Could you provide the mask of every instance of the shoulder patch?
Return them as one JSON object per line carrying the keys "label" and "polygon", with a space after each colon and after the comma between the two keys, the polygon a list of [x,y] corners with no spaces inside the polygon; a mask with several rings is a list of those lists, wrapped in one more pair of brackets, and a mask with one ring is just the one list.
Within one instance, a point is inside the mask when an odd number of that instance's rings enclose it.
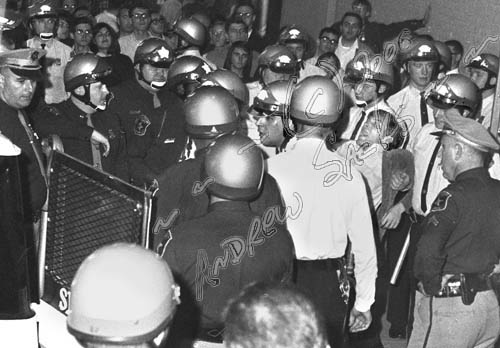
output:
{"label": "shoulder patch", "polygon": [[138,136],[144,136],[146,132],[148,127],[151,123],[151,122],[147,116],[143,114],[141,114],[135,118],[134,125],[134,134]]}
{"label": "shoulder patch", "polygon": [[445,191],[441,191],[438,196],[433,203],[431,210],[431,212],[437,212],[446,210],[449,198],[453,197],[452,196],[449,192]]}

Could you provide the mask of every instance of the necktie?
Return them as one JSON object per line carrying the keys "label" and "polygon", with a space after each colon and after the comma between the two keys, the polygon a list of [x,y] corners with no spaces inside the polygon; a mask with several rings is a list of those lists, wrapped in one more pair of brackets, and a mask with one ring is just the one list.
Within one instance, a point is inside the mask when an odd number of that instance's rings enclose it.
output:
{"label": "necktie", "polygon": [[360,118],[356,124],[356,125],[350,138],[350,140],[356,140],[358,134],[366,116],[366,112],[363,110]]}
{"label": "necktie", "polygon": [[159,98],[158,97],[157,93],[153,93],[153,105],[155,109],[161,107],[161,103]]}
{"label": "necktie", "polygon": [[[99,170],[103,170],[102,165],[102,160],[100,151],[100,147],[99,143],[94,143],[96,142],[91,141],[91,148],[93,160],[93,166]],[[87,119],[87,123],[90,127],[94,128],[93,125],[91,118],[91,114],[86,115]]]}
{"label": "necktie", "polygon": [[428,117],[427,105],[425,101],[425,99],[422,94],[421,96],[420,103],[421,122],[421,126],[423,126],[429,122]]}
{"label": "necktie", "polygon": [[431,173],[439,150],[441,145],[441,138],[437,143],[435,147],[431,156],[429,164],[425,175],[421,193],[421,208],[424,215],[427,211],[426,197]]}

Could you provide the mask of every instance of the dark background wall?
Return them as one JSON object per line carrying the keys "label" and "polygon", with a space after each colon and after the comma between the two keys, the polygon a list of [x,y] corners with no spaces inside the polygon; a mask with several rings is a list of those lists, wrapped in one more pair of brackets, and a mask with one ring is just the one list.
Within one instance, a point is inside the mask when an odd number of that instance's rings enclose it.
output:
{"label": "dark background wall", "polygon": [[[489,52],[498,55],[500,51],[500,1],[495,0],[371,0],[373,9],[371,19],[380,22],[387,23],[409,19],[418,19],[423,17],[426,8],[431,2],[431,17],[427,28],[419,30],[420,33],[429,33],[436,39],[444,41],[451,39],[457,39],[463,43],[466,52],[472,50],[477,54],[479,49],[483,47],[482,52]],[[283,0],[283,7],[281,19],[281,24],[302,23],[312,36],[316,37],[320,29],[340,19],[345,12],[351,9],[352,0]],[[485,46],[480,45],[487,39]]]}

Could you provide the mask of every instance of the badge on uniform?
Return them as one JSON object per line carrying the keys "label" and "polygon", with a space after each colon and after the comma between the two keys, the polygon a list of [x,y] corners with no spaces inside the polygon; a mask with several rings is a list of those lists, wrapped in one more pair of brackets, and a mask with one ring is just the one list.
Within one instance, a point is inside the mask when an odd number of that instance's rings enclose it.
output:
{"label": "badge on uniform", "polygon": [[433,203],[431,210],[431,212],[437,212],[446,210],[449,198],[453,197],[452,196],[449,192],[445,191],[441,191],[438,196]]}
{"label": "badge on uniform", "polygon": [[151,123],[151,122],[147,116],[143,114],[141,114],[135,119],[134,124],[134,134],[138,136],[144,136],[147,130],[147,128]]}

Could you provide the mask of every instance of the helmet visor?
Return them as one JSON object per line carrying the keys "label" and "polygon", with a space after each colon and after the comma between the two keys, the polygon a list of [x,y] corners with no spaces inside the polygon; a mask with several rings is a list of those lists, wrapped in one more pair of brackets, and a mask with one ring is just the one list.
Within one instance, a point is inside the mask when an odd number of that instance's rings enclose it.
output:
{"label": "helmet visor", "polygon": [[469,106],[467,99],[459,97],[445,84],[441,84],[424,92],[424,96],[426,103],[433,107],[446,110],[458,106]]}
{"label": "helmet visor", "polygon": [[297,70],[297,64],[295,60],[287,59],[281,59],[281,56],[280,59],[276,59],[272,61],[269,65],[269,69],[274,72],[277,73],[291,74],[295,74]]}

